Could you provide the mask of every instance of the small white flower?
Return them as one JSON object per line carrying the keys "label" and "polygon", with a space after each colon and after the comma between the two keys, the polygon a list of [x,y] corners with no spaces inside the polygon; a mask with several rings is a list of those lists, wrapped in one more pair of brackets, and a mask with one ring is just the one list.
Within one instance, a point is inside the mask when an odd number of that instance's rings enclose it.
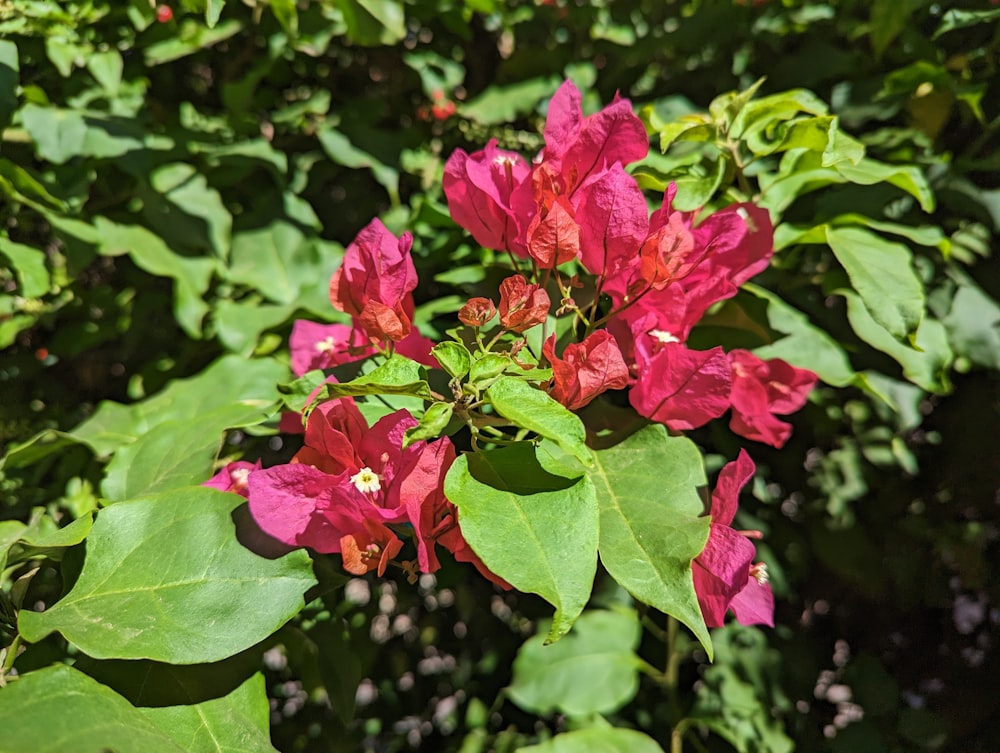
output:
{"label": "small white flower", "polygon": [[349,479],[361,493],[372,493],[380,491],[381,487],[378,475],[368,467],[363,467]]}
{"label": "small white flower", "polygon": [[680,343],[679,339],[671,333],[664,330],[654,329],[648,332],[648,334],[661,343],[665,344],[674,343]]}
{"label": "small white flower", "polygon": [[744,207],[738,207],[736,211],[739,217],[745,221],[745,222],[749,220],[749,214]]}
{"label": "small white flower", "polygon": [[323,340],[316,342],[315,349],[317,352],[324,353],[332,351],[335,349],[335,339],[331,336],[329,336]]}

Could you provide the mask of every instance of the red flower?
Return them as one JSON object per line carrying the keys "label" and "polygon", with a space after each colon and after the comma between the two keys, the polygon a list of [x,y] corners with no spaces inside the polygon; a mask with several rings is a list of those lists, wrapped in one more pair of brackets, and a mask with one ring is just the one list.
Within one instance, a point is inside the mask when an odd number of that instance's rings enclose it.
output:
{"label": "red flower", "polygon": [[361,574],[375,570],[381,575],[389,561],[398,555],[403,544],[388,524],[409,523],[416,540],[418,565],[423,572],[434,572],[440,565],[434,550],[437,543],[454,552],[457,560],[472,562],[489,574],[467,546],[459,531],[455,509],[443,496],[443,480],[455,457],[454,447],[447,437],[430,443],[418,442],[402,449],[405,431],[417,423],[405,409],[385,416],[369,428],[351,398],[323,402],[310,416],[303,446],[290,463],[251,472],[248,479],[250,512],[262,529],[274,538],[293,546],[305,546],[322,553],[341,552],[347,572]]}
{"label": "red flower", "polygon": [[477,328],[485,326],[496,314],[497,310],[492,300],[482,297],[474,297],[461,307],[457,315],[459,320],[465,325]]}
{"label": "red flower", "polygon": [[160,23],[166,23],[172,20],[174,15],[171,7],[167,5],[160,5],[156,7],[156,20]]}
{"label": "red flower", "polygon": [[616,275],[633,261],[649,231],[648,205],[634,178],[627,174],[620,163],[615,163],[604,170],[593,174],[579,188],[575,197],[576,219],[580,226],[580,258],[584,267],[593,274],[606,277]]}
{"label": "red flower", "polygon": [[731,382],[729,362],[720,346],[707,351],[694,351],[679,343],[665,343],[657,353],[649,358],[640,350],[636,350],[638,378],[629,395],[632,406],[642,415],[676,430],[687,430],[696,428],[723,414],[728,407]]}
{"label": "red flower", "polygon": [[731,364],[733,377],[731,399],[733,411],[730,427],[734,432],[746,438],[766,443],[779,448],[784,445],[791,433],[791,425],[776,418],[775,414],[790,414],[800,409],[819,378],[811,371],[794,367],[780,359],[763,360],[747,350],[732,350],[728,355]]}
{"label": "red flower", "polygon": [[693,562],[693,577],[695,589],[707,627],[719,627],[723,625],[726,612],[731,608],[742,625],[763,624],[773,627],[773,594],[767,582],[766,566],[753,563],[755,548],[748,537],[759,538],[759,532],[737,532],[730,527],[737,509],[739,492],[756,470],[754,464],[745,450],[741,450],[737,460],[727,464],[720,473],[712,498],[710,534],[705,549]]}
{"label": "red flower", "polygon": [[564,194],[571,195],[589,176],[603,171],[616,163],[627,165],[647,157],[649,141],[643,124],[634,113],[630,102],[616,95],[612,103],[591,116],[583,117],[581,93],[571,81],[565,81],[550,100],[544,130],[545,146],[540,160],[562,175],[564,183]]}
{"label": "red flower", "polygon": [[346,250],[342,265],[333,276],[330,283],[330,298],[335,308],[349,314],[374,343],[388,339],[399,342],[411,332],[413,305],[411,294],[418,281],[410,252],[413,237],[407,232],[397,239],[378,219],[374,220],[362,230]]}
{"label": "red flower", "polygon": [[561,359],[555,355],[555,334],[551,335],[543,344],[543,353],[552,365],[553,373],[553,385],[552,396],[570,410],[575,410],[586,405],[601,393],[609,389],[623,389],[628,383],[628,371],[614,337],[604,329],[594,332],[581,343],[573,343],[567,346]]}
{"label": "red flower", "polygon": [[532,218],[527,231],[527,250],[529,255],[536,260],[542,269],[552,268],[576,258],[580,250],[580,228],[574,217],[572,206],[566,198],[549,192],[543,197],[541,210]]}
{"label": "red flower", "polygon": [[524,256],[523,246],[517,243],[518,228],[511,202],[511,194],[528,176],[530,169],[524,158],[517,154],[498,149],[496,139],[491,139],[484,149],[470,155],[460,149],[455,151],[448,160],[444,169],[443,186],[451,215],[456,222],[471,233],[476,242],[485,247],[497,250],[509,250]]}
{"label": "red flower", "polygon": [[500,304],[499,308],[501,325],[507,329],[519,333],[544,322],[550,308],[550,300],[545,290],[534,284],[528,284],[525,278],[519,274],[505,279],[500,286]]}
{"label": "red flower", "polygon": [[431,113],[436,120],[446,120],[456,113],[456,107],[453,101],[445,99],[435,101],[431,108]]}

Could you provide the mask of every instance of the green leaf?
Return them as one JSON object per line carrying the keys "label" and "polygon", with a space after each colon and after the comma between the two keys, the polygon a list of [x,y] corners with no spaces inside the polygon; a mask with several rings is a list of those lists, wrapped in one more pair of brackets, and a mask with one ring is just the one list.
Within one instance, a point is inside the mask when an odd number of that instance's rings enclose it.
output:
{"label": "green leaf", "polygon": [[543,391],[520,379],[501,376],[487,390],[487,395],[497,413],[520,427],[527,429],[545,438],[550,439],[578,459],[587,467],[592,467],[594,461],[590,449],[585,445],[586,433],[582,420]]}
{"label": "green leaf", "polygon": [[0,521],[0,572],[6,569],[8,552],[17,542],[27,528],[25,524],[18,521],[10,520]]}
{"label": "green leaf", "polygon": [[836,164],[836,170],[848,181],[862,185],[872,185],[882,182],[887,182],[908,193],[918,200],[922,209],[926,212],[934,212],[935,202],[928,183],[918,167],[907,165],[893,165],[881,163],[869,158],[865,158],[856,164],[846,162]]}
{"label": "green leaf", "polygon": [[634,611],[588,610],[579,617],[573,629],[564,639],[553,645],[546,645],[541,631],[522,645],[514,662],[512,682],[508,689],[509,696],[518,706],[533,713],[546,715],[557,710],[572,718],[585,718],[590,715],[614,712],[632,700],[639,687],[638,669],[641,663],[635,653],[641,636],[641,626]]}
{"label": "green leaf", "polygon": [[225,5],[226,0],[206,0],[205,5],[205,16],[206,24],[210,29],[215,27],[218,22]]}
{"label": "green leaf", "polygon": [[270,0],[271,8],[283,30],[292,38],[296,37],[298,32],[298,12],[296,7],[295,0]]}
{"label": "green leaf", "polygon": [[140,713],[150,722],[160,729],[188,753],[276,753],[276,749],[270,744],[269,709],[264,678],[261,673],[256,673],[228,695],[194,704],[139,709]]}
{"label": "green leaf", "polygon": [[116,50],[112,49],[91,53],[86,60],[86,67],[109,96],[116,96],[121,84],[124,64],[120,53]]}
{"label": "green leaf", "polygon": [[458,113],[463,117],[484,125],[492,125],[507,124],[534,111],[540,101],[552,95],[561,83],[558,77],[539,77],[503,86],[494,85],[486,89],[483,93],[458,107]]}
{"label": "green leaf", "polygon": [[380,44],[391,45],[405,38],[406,34],[405,16],[403,5],[395,0],[337,0],[348,24],[348,36],[354,41],[363,45],[371,45]]}
{"label": "green leaf", "polygon": [[[23,530],[14,546],[9,548],[7,566],[39,556],[57,560],[62,558],[63,550],[83,542],[91,530],[93,519],[89,513],[61,528],[55,527],[55,522],[45,516],[36,524]],[[43,525],[47,521],[49,525]]]}
{"label": "green leaf", "polygon": [[744,284],[744,290],[767,302],[767,322],[769,327],[785,336],[767,345],[755,348],[753,352],[762,359],[779,358],[795,366],[812,370],[827,384],[840,387],[858,383],[859,376],[852,366],[844,349],[823,330],[811,323],[806,315],[786,303],[770,291],[751,284]]}
{"label": "green leaf", "polygon": [[593,485],[586,477],[574,482],[549,473],[540,466],[530,443],[521,443],[497,450],[459,457],[448,471],[444,486],[446,497],[457,506],[463,536],[489,569],[523,592],[536,593],[554,606],[556,610],[546,641],[552,642],[564,635],[582,611],[590,595],[597,564],[598,514]]}
{"label": "green leaf", "polygon": [[454,341],[444,341],[435,345],[431,350],[432,354],[444,370],[453,377],[460,378],[469,373],[472,361],[472,355],[464,344]]}
{"label": "green leaf", "polygon": [[219,193],[208,186],[206,178],[194,166],[183,163],[173,163],[157,168],[150,176],[150,186],[161,198],[157,205],[145,207],[146,214],[167,240],[178,237],[184,237],[188,244],[196,244],[195,238],[205,238],[208,245],[220,259],[225,260],[229,255],[232,227],[232,217],[226,209]]}
{"label": "green leaf", "polygon": [[38,298],[49,292],[50,282],[45,260],[45,252],[39,249],[12,241],[4,235],[0,235],[0,255],[8,260],[17,278],[21,296],[28,298]]}
{"label": "green leaf", "polygon": [[1000,18],[1000,9],[984,10],[980,11],[966,10],[951,8],[944,14],[941,24],[935,32],[932,38],[936,39],[940,36],[950,31],[986,23]]}
{"label": "green leaf", "polygon": [[354,169],[369,169],[376,181],[386,189],[394,206],[399,205],[399,175],[398,170],[385,164],[369,153],[356,146],[342,133],[326,125],[318,130],[317,136],[324,151],[335,163]]}
{"label": "green leaf", "polygon": [[55,209],[61,212],[68,211],[65,202],[53,196],[29,171],[5,158],[0,158],[0,191],[12,198],[28,205],[43,213],[48,209]]}
{"label": "green leaf", "polygon": [[156,426],[167,421],[193,420],[223,407],[239,404],[264,410],[280,398],[275,386],[278,381],[287,377],[287,366],[273,359],[262,358],[250,359],[232,355],[222,357],[194,377],[172,380],[165,389],[148,399],[128,406],[112,401],[103,401],[93,416],[72,431],[72,436],[91,447],[100,456],[106,456],[119,448],[136,440]]}
{"label": "green leaf", "polygon": [[[307,288],[315,288],[317,280],[326,278],[336,266],[342,256],[339,247],[309,238],[294,224],[282,219],[276,219],[263,226],[236,233],[233,238],[229,275],[231,281],[252,286],[270,300],[283,305],[299,301]],[[324,299],[327,291],[323,285]]]}
{"label": "green leaf", "polygon": [[775,127],[783,121],[788,121],[803,113],[815,116],[825,116],[828,112],[828,106],[813,93],[805,89],[794,89],[752,100],[746,97],[764,82],[760,80],[754,86],[754,90],[740,95],[744,103],[735,117],[729,130],[729,136],[733,138],[745,138],[747,133],[754,130],[759,131]]}
{"label": "green leaf", "polygon": [[122,225],[97,216],[94,223],[99,239],[99,254],[110,256],[115,256],[126,252],[139,268],[153,275],[168,277],[174,279],[174,309],[177,322],[191,337],[201,337],[202,321],[209,308],[202,296],[206,293],[217,264],[212,258],[195,258],[183,256],[171,250],[161,238],[144,227],[137,225]]}
{"label": "green leaf", "polygon": [[450,403],[436,402],[429,407],[421,418],[418,425],[406,430],[403,446],[405,448],[418,441],[434,439],[443,433],[452,419],[453,411],[453,405]]}
{"label": "green leaf", "polygon": [[3,753],[101,753],[112,750],[116,753],[190,753],[118,694],[70,666],[58,664],[50,667],[25,674],[0,691],[0,727],[4,730]]}
{"label": "green leaf", "polygon": [[315,399],[317,401],[341,397],[385,394],[390,395],[408,395],[432,401],[433,397],[424,375],[424,367],[419,363],[395,353],[384,362],[370,372],[347,382],[325,384]]}
{"label": "green leaf", "polygon": [[613,447],[595,452],[596,467],[590,474],[595,486],[600,507],[600,558],[608,572],[637,599],[674,617],[691,629],[711,658],[712,645],[694,590],[691,562],[703,550],[708,538],[710,519],[703,515],[704,505],[698,489],[706,484],[702,458],[696,446],[686,438],[668,436],[663,425],[650,425]]}
{"label": "green leaf", "polygon": [[477,352],[469,370],[469,382],[482,387],[482,383],[491,380],[500,375],[509,367],[513,365],[513,361],[509,356],[495,353],[478,354]]}
{"label": "green leaf", "polygon": [[949,341],[956,353],[969,359],[979,366],[996,371],[1000,370],[1000,305],[973,282],[963,276],[959,281],[959,286],[953,298],[947,315],[943,317],[942,322],[948,333]]}
{"label": "green leaf", "polygon": [[87,127],[83,117],[79,112],[39,106],[30,102],[21,109],[22,122],[34,142],[39,157],[56,164],[62,164],[82,153]]}
{"label": "green leaf", "polygon": [[559,734],[543,743],[517,749],[517,753],[663,753],[662,748],[651,738],[643,733],[632,729],[611,727],[591,727]]}
{"label": "green leaf", "polygon": [[298,549],[278,559],[266,559],[246,549],[237,539],[231,512],[245,501],[238,496],[203,487],[191,487],[107,507],[100,512],[89,536],[86,558],[79,578],[68,594],[45,612],[20,611],[18,628],[27,641],[36,642],[57,630],[92,658],[148,659],[187,664],[222,660],[266,638],[304,606],[303,593],[315,583],[306,551]]}
{"label": "green leaf", "polygon": [[226,429],[258,424],[266,417],[267,413],[254,405],[229,404],[193,419],[165,421],[143,434],[134,442],[117,451],[107,466],[106,475],[101,485],[102,495],[109,500],[118,501],[138,496],[157,493],[184,486],[199,484],[209,478]]}
{"label": "green leaf", "polygon": [[9,124],[11,117],[18,105],[17,91],[19,84],[19,62],[17,46],[12,42],[7,40],[0,40],[0,131]]}
{"label": "green leaf", "polygon": [[253,353],[263,332],[280,326],[288,321],[299,308],[296,304],[274,305],[262,302],[259,296],[251,295],[236,302],[222,298],[216,302],[213,317],[217,337],[222,344],[232,352],[248,356]]}
{"label": "green leaf", "polygon": [[826,227],[826,237],[828,244],[847,273],[852,285],[861,297],[874,320],[898,340],[912,338],[923,318],[925,305],[923,285],[911,267],[912,255],[908,247],[884,239],[864,229],[853,227]]}
{"label": "green leaf", "polygon": [[[210,47],[239,33],[243,27],[242,23],[234,18],[220,24],[203,26],[197,23],[183,25],[181,34],[169,36],[162,41],[154,43],[144,48],[144,59],[147,66],[154,66],[173,61]],[[211,8],[206,11],[206,19],[210,16]],[[218,0],[209,0],[214,3]]]}
{"label": "green leaf", "polygon": [[872,44],[876,57],[881,57],[882,54],[907,26],[911,18],[911,13],[924,5],[923,0],[873,0],[871,7],[870,20],[870,33]]}
{"label": "green leaf", "polygon": [[913,340],[913,347],[902,344],[891,336],[871,315],[867,307],[857,295],[849,291],[836,291],[846,298],[848,306],[848,319],[855,333],[871,346],[891,356],[903,367],[903,374],[908,380],[930,392],[945,394],[952,391],[948,372],[953,359],[953,354],[948,341],[947,331],[939,321],[926,317],[922,320]]}

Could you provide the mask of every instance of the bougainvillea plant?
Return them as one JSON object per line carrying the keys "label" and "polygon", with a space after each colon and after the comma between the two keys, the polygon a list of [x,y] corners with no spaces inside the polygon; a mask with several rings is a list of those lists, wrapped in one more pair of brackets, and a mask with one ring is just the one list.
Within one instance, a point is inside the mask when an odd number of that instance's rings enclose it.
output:
{"label": "bougainvillea plant", "polygon": [[[655,212],[625,167],[647,156],[648,136],[627,100],[618,98],[598,113],[584,117],[579,90],[567,81],[551,100],[544,130],[545,146],[531,162],[490,142],[478,153],[455,152],[445,166],[443,186],[452,218],[497,258],[502,278],[495,297],[473,296],[458,311],[459,324],[435,344],[413,327],[416,275],[409,232],[396,237],[376,218],[357,235],[330,283],[331,304],[351,317],[353,326],[298,321],[291,337],[292,364],[300,379],[289,388],[289,404],[302,414],[283,426],[304,431],[304,445],[288,464],[262,468],[239,462],[226,467],[210,484],[247,496],[252,515],[263,530],[288,545],[342,555],[344,570],[356,575],[399,566],[411,576],[439,568],[439,546],[501,586],[539,594],[556,607],[549,640],[568,632],[589,598],[598,562],[635,598],[685,623],[712,653],[706,627],[720,626],[730,610],[744,624],[773,624],[773,600],[764,563],[755,562],[754,533],[731,529],[740,489],[755,472],[746,450],[722,470],[708,506],[699,490],[706,485],[701,452],[682,434],[730,413],[729,428],[746,439],[782,447],[792,427],[777,417],[800,409],[818,377],[780,360],[762,360],[748,351],[689,348],[687,337],[709,308],[768,266],[774,247],[769,213],[751,204],[734,204],[710,213],[673,210],[671,187]],[[344,381],[336,375],[344,364],[360,365],[362,373]]]}

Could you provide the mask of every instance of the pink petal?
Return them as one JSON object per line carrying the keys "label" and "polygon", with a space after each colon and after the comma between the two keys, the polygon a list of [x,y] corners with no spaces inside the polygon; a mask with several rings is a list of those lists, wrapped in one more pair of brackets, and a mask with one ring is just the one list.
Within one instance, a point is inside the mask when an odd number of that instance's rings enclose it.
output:
{"label": "pink petal", "polygon": [[718,627],[724,624],[725,615],[734,596],[745,586],[751,564],[755,555],[755,548],[749,540],[726,526],[712,522],[709,538],[705,548],[692,563],[694,586],[706,623],[710,627]]}
{"label": "pink petal", "polygon": [[249,477],[249,506],[252,515],[262,530],[280,541],[293,546],[307,546],[320,553],[339,552],[341,537],[362,524],[361,505],[369,504],[350,482],[347,473],[332,476],[307,465],[291,464],[253,471]]}
{"label": "pink petal", "polygon": [[580,227],[580,259],[585,268],[595,275],[613,276],[635,257],[648,232],[648,211],[645,199],[635,180],[625,172],[620,163],[615,163],[606,170],[594,175],[583,184],[574,198],[576,220]]}
{"label": "pink petal", "polygon": [[711,515],[713,523],[726,526],[731,524],[735,516],[738,506],[738,498],[742,489],[755,473],[755,464],[745,450],[741,449],[736,460],[726,464],[720,472],[716,484],[712,497]]}
{"label": "pink petal", "polygon": [[731,380],[729,363],[720,346],[707,351],[694,351],[679,343],[667,344],[649,360],[638,360],[638,380],[630,394],[630,402],[641,415],[664,424],[675,430],[686,430],[696,428],[721,415],[728,408]]}
{"label": "pink petal", "polygon": [[759,583],[753,576],[749,576],[746,585],[735,595],[730,604],[738,622],[743,625],[763,624],[770,627],[774,627],[774,598],[770,583]]}

